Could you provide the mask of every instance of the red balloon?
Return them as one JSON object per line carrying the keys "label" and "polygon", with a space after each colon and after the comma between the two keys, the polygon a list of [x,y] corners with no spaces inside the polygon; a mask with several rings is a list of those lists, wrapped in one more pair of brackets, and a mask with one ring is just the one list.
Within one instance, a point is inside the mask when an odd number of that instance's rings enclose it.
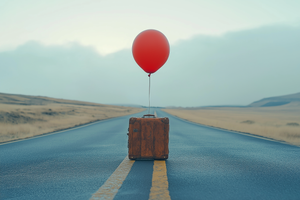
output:
{"label": "red balloon", "polygon": [[132,50],[133,56],[136,62],[145,72],[150,74],[155,72],[164,65],[167,60],[169,56],[170,48],[167,38],[160,32],[156,30],[150,29],[142,32],[136,37],[133,43]]}

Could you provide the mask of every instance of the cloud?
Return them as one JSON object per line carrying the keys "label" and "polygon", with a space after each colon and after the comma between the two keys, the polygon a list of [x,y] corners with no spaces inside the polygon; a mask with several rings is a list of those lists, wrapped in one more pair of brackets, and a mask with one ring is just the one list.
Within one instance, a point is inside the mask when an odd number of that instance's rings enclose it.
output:
{"label": "cloud", "polygon": [[172,85],[180,91],[176,99],[181,99],[180,104],[191,105],[241,104],[246,104],[264,97],[276,95],[280,95],[298,92],[300,81],[298,77],[300,70],[299,66],[300,62],[297,53],[300,49],[300,31],[299,27],[272,26],[274,27],[264,27],[257,29],[245,31],[230,33],[220,37],[210,37],[198,36],[188,41],[183,41],[172,48],[174,53],[168,64],[174,68],[173,77],[177,75],[178,81],[174,80]]}
{"label": "cloud", "polygon": [[[115,54],[104,57],[98,54],[94,48],[82,46],[76,43],[71,43],[64,46],[45,46],[35,41],[31,41],[10,52],[5,52],[0,54],[1,72],[1,83],[0,88],[2,92],[41,95],[82,100],[110,103],[129,101],[123,86],[131,82],[125,79],[128,72],[131,56],[129,51],[122,51]],[[130,66],[134,66],[133,60]]]}
{"label": "cloud", "polygon": [[[300,78],[300,61],[299,57],[300,47],[300,27],[270,26],[249,30],[229,33],[220,37],[216,37],[199,35],[188,40],[183,40],[171,46],[170,58],[164,66],[151,76],[151,97],[152,105],[161,106],[190,106],[236,104],[245,105],[261,98],[299,92]],[[105,56],[100,56],[93,47],[81,45],[77,43],[71,43],[61,46],[45,46],[37,42],[31,41],[14,50],[0,53],[0,91],[10,93],[39,95],[104,103],[126,103],[148,105],[148,75],[139,68],[132,57],[131,50],[127,49]]]}

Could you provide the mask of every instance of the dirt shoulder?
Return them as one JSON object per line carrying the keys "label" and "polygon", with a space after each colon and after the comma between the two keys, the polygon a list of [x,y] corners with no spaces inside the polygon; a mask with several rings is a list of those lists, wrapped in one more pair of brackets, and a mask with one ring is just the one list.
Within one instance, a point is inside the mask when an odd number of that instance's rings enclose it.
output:
{"label": "dirt shoulder", "polygon": [[220,128],[230,130],[253,134],[289,143],[295,145],[300,145],[300,107],[288,105],[289,106],[263,107],[254,108],[250,107],[242,108],[220,107],[214,108],[215,107],[192,109],[164,109],[163,111],[186,120],[201,124]]}

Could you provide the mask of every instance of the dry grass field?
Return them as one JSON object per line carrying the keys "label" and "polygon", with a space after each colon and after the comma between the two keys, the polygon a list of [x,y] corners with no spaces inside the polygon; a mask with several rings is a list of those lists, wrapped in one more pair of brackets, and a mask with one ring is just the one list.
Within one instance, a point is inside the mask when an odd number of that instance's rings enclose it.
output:
{"label": "dry grass field", "polygon": [[248,133],[287,142],[294,145],[300,145],[300,102],[294,102],[286,105],[270,107],[247,107],[243,108],[233,107],[214,107],[190,109],[165,109],[163,110],[171,114],[190,121],[210,126],[231,130]]}
{"label": "dry grass field", "polygon": [[84,102],[59,99],[44,97],[39,97],[20,95],[15,95],[1,94],[0,92],[0,142],[5,142],[18,139],[26,138],[72,127],[96,121],[140,112],[145,109],[138,108],[115,106]]}

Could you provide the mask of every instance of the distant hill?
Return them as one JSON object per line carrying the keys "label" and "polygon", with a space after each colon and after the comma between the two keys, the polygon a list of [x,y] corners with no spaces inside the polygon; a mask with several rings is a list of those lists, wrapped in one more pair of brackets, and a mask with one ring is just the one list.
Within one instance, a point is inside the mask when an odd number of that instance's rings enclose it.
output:
{"label": "distant hill", "polygon": [[97,106],[99,107],[108,106],[103,104],[94,103],[79,101],[71,100],[59,99],[41,96],[20,95],[16,94],[12,94],[0,93],[0,104],[5,104],[24,105],[38,105],[57,104],[55,103],[62,104],[68,104],[84,106]]}
{"label": "distant hill", "polygon": [[249,107],[263,107],[278,106],[290,104],[295,104],[300,105],[300,93],[295,93],[297,94],[292,94],[288,95],[280,96],[265,98],[258,101],[256,101],[250,104]]}
{"label": "distant hill", "polygon": [[109,104],[108,105],[118,106],[131,107],[142,108],[146,107],[141,105],[135,104]]}

